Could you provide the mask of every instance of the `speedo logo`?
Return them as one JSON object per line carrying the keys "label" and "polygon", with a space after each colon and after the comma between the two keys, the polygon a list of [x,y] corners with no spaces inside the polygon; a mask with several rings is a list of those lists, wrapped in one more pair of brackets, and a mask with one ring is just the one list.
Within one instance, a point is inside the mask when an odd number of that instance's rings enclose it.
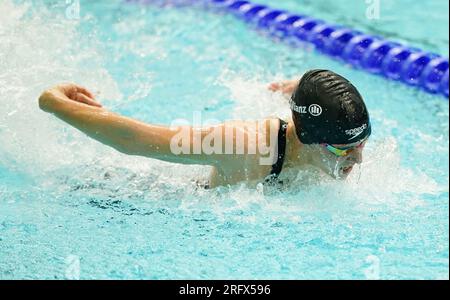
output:
{"label": "speedo logo", "polygon": [[320,116],[322,113],[322,109],[320,105],[316,104],[312,104],[308,107],[309,106],[297,106],[293,100],[291,99],[289,103],[290,103],[290,109],[298,113],[303,114],[309,113],[313,116]]}
{"label": "speedo logo", "polygon": [[363,125],[357,128],[350,129],[345,131],[346,134],[352,136],[349,140],[352,140],[361,135],[367,127],[367,124],[363,124]]}

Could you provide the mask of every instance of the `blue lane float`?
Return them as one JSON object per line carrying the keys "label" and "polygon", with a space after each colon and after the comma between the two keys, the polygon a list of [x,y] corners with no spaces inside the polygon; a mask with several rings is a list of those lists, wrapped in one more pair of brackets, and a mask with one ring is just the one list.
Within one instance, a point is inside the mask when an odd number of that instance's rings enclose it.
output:
{"label": "blue lane float", "polygon": [[[339,25],[331,24],[319,19],[304,15],[294,14],[287,11],[272,8],[268,6],[240,0],[190,0],[190,2],[204,5],[208,8],[233,14],[247,22],[255,25],[260,29],[279,38],[293,40],[312,44],[318,51],[329,56],[343,61],[373,74],[379,74],[388,79],[399,81],[411,86],[419,87],[430,93],[444,95],[448,100],[449,92],[449,59],[433,53],[430,53],[395,42],[386,40],[382,37],[369,35],[359,31]],[[149,3],[153,0],[127,0],[132,2]]]}

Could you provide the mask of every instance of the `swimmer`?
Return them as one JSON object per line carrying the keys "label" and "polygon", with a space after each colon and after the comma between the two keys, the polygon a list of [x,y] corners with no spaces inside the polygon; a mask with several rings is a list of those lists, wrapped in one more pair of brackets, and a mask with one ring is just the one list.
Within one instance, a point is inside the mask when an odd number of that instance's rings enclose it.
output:
{"label": "swimmer", "polygon": [[[362,152],[371,132],[371,124],[366,106],[359,92],[349,81],[334,72],[326,70],[310,70],[298,80],[270,84],[269,89],[275,92],[281,92],[289,97],[292,118],[285,120],[274,118],[268,118],[259,122],[239,121],[226,122],[222,124],[197,128],[189,126],[170,127],[148,124],[110,112],[100,104],[89,90],[74,84],[59,85],[43,92],[39,99],[39,105],[42,110],[52,114],[96,140],[125,154],[151,158],[173,163],[212,166],[212,173],[204,187],[209,188],[236,184],[241,182],[254,183],[261,182],[267,184],[280,183],[283,174],[292,174],[312,165],[336,179],[345,179],[351,172],[354,166],[362,163]],[[185,138],[180,138],[180,132],[185,132]],[[208,145],[209,147],[198,147],[200,140],[200,145]]]}

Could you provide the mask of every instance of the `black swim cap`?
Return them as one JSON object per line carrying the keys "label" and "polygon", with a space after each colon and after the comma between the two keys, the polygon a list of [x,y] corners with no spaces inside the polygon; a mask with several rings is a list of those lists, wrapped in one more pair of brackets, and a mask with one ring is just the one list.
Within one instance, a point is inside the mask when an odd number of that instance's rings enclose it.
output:
{"label": "black swim cap", "polygon": [[292,96],[290,103],[297,135],[303,144],[317,144],[321,143],[336,144],[350,144],[360,141],[369,136],[371,132],[371,128],[368,111],[361,96],[355,87],[347,80],[341,76],[333,72],[326,70],[311,70],[304,75],[301,80],[298,87]]}

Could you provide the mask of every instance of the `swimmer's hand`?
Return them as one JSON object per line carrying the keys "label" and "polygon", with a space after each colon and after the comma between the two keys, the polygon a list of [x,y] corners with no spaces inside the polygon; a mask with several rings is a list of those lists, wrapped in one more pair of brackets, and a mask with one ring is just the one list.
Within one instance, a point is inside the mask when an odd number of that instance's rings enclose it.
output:
{"label": "swimmer's hand", "polygon": [[96,107],[102,107],[102,105],[95,100],[95,96],[87,89],[78,85],[72,84],[64,84],[53,87],[47,90],[42,93],[39,99],[39,105],[41,109],[47,112],[52,111],[53,106],[60,102],[73,101]]}
{"label": "swimmer's hand", "polygon": [[299,80],[287,80],[286,81],[278,82],[271,83],[268,88],[270,90],[274,92],[280,91],[284,94],[291,96],[295,89],[297,88]]}

